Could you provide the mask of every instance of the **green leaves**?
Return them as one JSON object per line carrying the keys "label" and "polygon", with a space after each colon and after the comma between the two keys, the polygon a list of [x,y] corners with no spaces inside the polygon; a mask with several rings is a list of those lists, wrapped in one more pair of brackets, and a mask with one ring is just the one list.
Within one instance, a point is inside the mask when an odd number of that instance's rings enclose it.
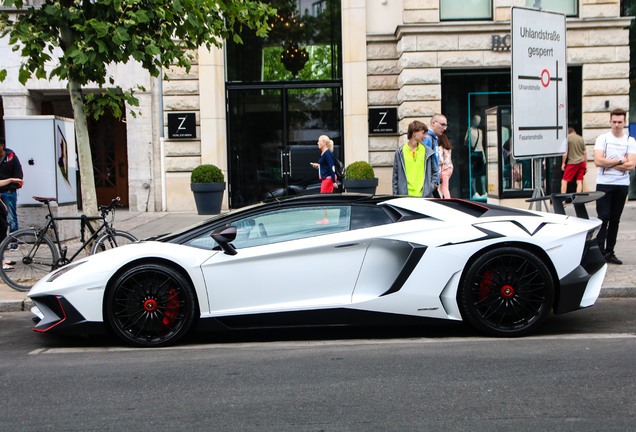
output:
{"label": "green leaves", "polygon": [[91,26],[96,38],[100,39],[106,37],[109,31],[109,26],[107,23],[101,22],[95,19],[94,19],[87,21],[87,26]]}
{"label": "green leaves", "polygon": [[123,44],[125,42],[130,40],[130,35],[129,37],[128,31],[126,27],[116,27],[113,36],[112,34],[114,44],[119,45]]}
{"label": "green leaves", "polygon": [[19,82],[23,85],[25,85],[27,81],[31,76],[31,74],[29,70],[22,68],[20,68],[19,73],[19,78],[18,76]]}
{"label": "green leaves", "polygon": [[87,58],[84,52],[81,51],[78,46],[74,46],[72,47],[66,51],[66,57],[71,60],[70,61],[74,63],[79,64],[85,63]]}
{"label": "green leaves", "polygon": [[[89,0],[47,0],[41,8],[27,7],[12,22],[5,13],[0,16],[0,33],[4,30],[9,36],[9,42],[23,57],[18,79],[24,84],[32,77],[53,79],[72,80],[82,86],[104,86],[114,84],[106,72],[108,65],[136,60],[153,76],[157,76],[161,68],[168,68],[175,64],[190,70],[193,52],[200,46],[222,46],[223,39],[230,38],[239,43],[243,41],[234,31],[241,28],[250,28],[264,36],[268,29],[267,20],[274,10],[267,5],[256,1],[236,0]],[[112,98],[114,103],[126,103],[133,107],[138,102],[134,95],[134,89],[124,91],[120,89],[104,88],[103,96]],[[90,106],[101,112],[107,107],[115,107],[92,96]],[[0,5],[22,7],[22,0],[0,0]],[[6,79],[7,72],[0,69],[0,81]]]}
{"label": "green leaves", "polygon": [[[143,87],[138,85],[136,89],[131,89],[124,91],[117,86],[105,89],[100,93],[88,93],[85,97],[85,101],[84,110],[86,115],[90,115],[97,119],[107,110],[112,111],[113,115],[118,118],[122,116],[122,107],[126,104],[133,107],[139,107],[139,100],[134,95],[135,90],[146,91]],[[132,115],[136,116],[135,112],[131,111]]]}
{"label": "green leaves", "polygon": [[145,49],[146,54],[147,54],[150,56],[157,56],[161,54],[161,52],[159,48],[155,45],[147,45]]}
{"label": "green leaves", "polygon": [[150,20],[148,12],[144,10],[139,10],[134,12],[136,19],[137,23],[148,23]]}

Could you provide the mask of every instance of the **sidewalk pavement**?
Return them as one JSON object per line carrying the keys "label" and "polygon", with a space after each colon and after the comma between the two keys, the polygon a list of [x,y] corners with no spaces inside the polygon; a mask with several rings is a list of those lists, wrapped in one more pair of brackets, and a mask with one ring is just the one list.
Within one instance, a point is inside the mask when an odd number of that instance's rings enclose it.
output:
{"label": "sidewalk pavement", "polygon": [[[633,243],[636,239],[636,201],[628,201],[622,216],[616,251],[616,255],[623,261],[623,265],[610,265],[607,272],[602,288],[601,297],[636,297],[636,250]],[[192,213],[158,212],[133,212],[118,209],[114,223],[115,228],[130,232],[140,239],[176,231],[205,220],[211,217]],[[24,292],[17,292],[4,283],[0,283],[0,312],[31,310],[32,304]],[[590,216],[596,216],[594,204],[587,204]],[[566,208],[566,214],[574,214],[572,208]]]}

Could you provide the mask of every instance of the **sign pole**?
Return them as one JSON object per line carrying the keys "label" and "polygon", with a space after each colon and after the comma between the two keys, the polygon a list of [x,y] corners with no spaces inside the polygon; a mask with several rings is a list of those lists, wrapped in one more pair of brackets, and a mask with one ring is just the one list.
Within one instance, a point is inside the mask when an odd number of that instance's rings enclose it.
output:
{"label": "sign pole", "polygon": [[542,202],[545,207],[546,212],[551,212],[547,199],[539,199],[545,197],[543,186],[542,177],[542,159],[538,158],[533,158],[533,179],[534,189],[532,199],[540,198],[534,201],[530,201],[529,208],[531,211],[534,203],[535,210],[541,211],[542,207]]}

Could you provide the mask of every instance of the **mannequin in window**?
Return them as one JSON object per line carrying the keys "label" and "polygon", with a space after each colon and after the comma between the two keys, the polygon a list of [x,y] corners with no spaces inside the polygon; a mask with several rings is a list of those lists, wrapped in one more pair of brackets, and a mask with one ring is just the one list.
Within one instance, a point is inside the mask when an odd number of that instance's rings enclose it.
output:
{"label": "mannequin in window", "polygon": [[486,198],[486,154],[484,150],[484,133],[480,127],[481,121],[481,116],[476,114],[472,118],[470,129],[466,132],[465,144],[470,146],[471,177],[471,191],[473,194],[472,198],[477,199]]}

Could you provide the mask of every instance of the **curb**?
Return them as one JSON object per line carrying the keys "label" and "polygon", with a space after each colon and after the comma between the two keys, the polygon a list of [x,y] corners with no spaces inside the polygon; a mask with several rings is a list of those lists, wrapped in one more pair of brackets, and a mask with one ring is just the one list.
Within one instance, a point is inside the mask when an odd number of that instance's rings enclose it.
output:
{"label": "curb", "polygon": [[[23,300],[0,301],[0,312],[14,312],[29,311],[35,304],[29,299],[27,298]],[[632,288],[602,288],[600,293],[599,298],[636,298],[636,288],[630,287]]]}
{"label": "curb", "polygon": [[617,297],[628,298],[632,298],[636,297],[636,288],[630,287],[632,288],[602,288],[600,293],[599,298],[613,298]]}
{"label": "curb", "polygon": [[29,298],[22,300],[0,301],[0,312],[13,312],[28,311],[35,305]]}

